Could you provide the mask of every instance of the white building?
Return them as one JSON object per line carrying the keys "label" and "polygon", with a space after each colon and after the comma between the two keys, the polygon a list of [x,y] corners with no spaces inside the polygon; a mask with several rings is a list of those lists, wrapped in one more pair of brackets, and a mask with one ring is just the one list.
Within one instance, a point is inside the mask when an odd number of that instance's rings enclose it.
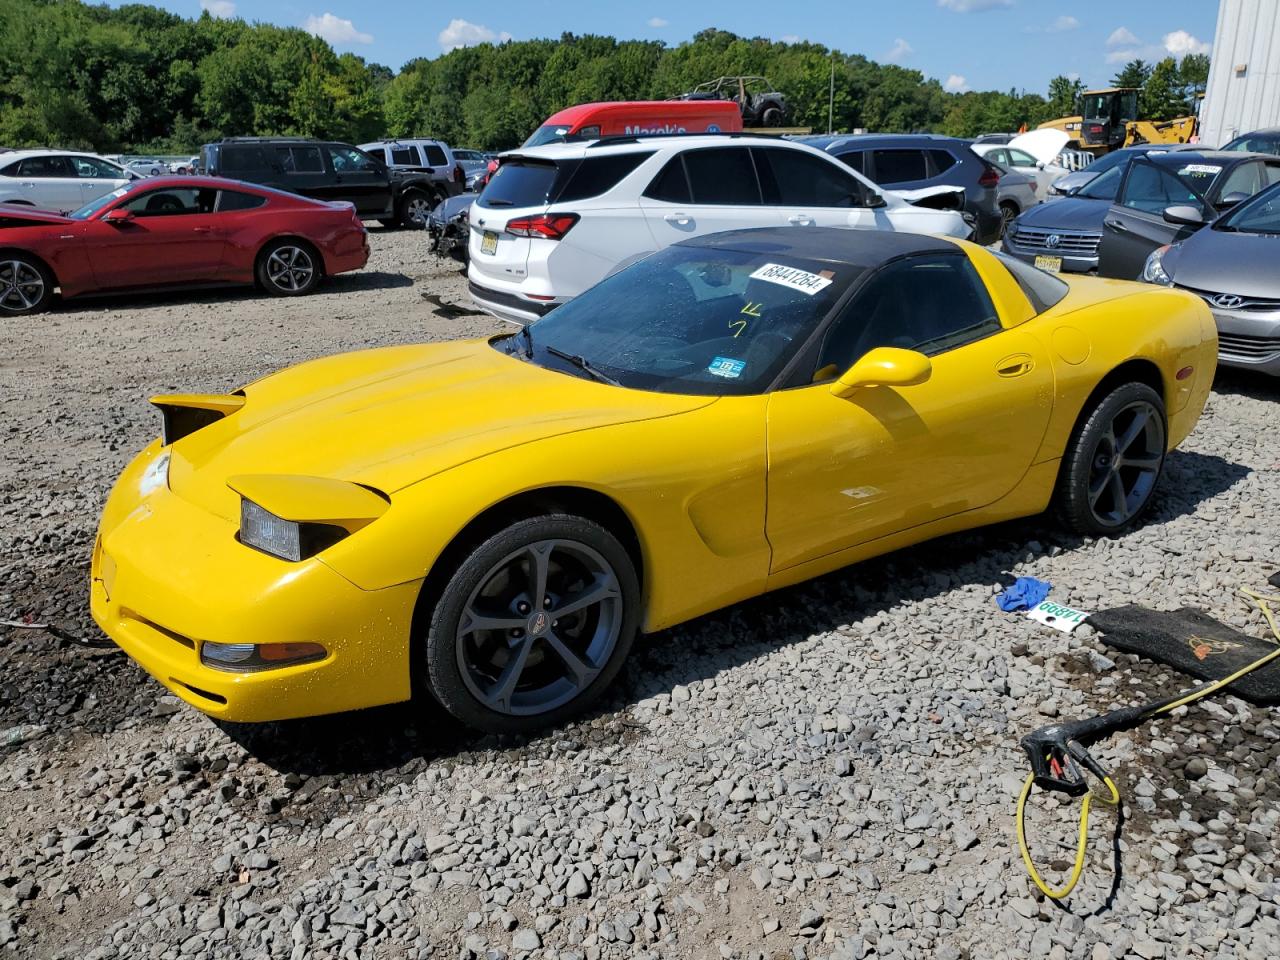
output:
{"label": "white building", "polygon": [[1221,146],[1238,135],[1269,127],[1280,127],[1280,0],[1220,0],[1218,16],[1206,93],[1201,110],[1200,141],[1211,146]]}

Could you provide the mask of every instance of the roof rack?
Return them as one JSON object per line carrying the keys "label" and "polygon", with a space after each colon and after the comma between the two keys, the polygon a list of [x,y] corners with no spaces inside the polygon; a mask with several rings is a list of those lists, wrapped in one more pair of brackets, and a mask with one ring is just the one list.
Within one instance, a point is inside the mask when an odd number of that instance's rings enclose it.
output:
{"label": "roof rack", "polygon": [[225,137],[216,142],[223,143],[260,143],[279,142],[302,143],[321,143],[336,142],[320,138],[296,136],[236,136],[234,137]]}
{"label": "roof rack", "polygon": [[[708,137],[766,139],[770,140],[783,139],[782,135],[759,133],[751,131],[737,131],[691,132],[687,131],[682,133],[646,133],[635,135],[611,135],[598,138],[589,143],[587,149],[599,147],[642,142],[646,140],[658,138]],[[571,139],[565,142],[575,142]]]}

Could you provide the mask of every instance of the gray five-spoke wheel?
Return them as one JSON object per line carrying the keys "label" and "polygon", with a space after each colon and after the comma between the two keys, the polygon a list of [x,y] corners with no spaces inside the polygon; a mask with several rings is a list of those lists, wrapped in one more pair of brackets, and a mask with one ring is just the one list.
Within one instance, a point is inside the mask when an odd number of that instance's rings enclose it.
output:
{"label": "gray five-spoke wheel", "polygon": [[315,268],[310,254],[299,246],[284,245],[274,249],[267,258],[266,273],[271,283],[281,290],[295,292],[308,286],[313,278]]}
{"label": "gray five-spoke wheel", "polygon": [[486,572],[463,608],[456,631],[456,662],[467,690],[489,710],[509,716],[527,716],[545,713],[564,705],[586,690],[607,666],[618,643],[623,624],[622,592],[616,572],[605,558],[590,546],[573,540],[549,539],[536,541],[507,555]]}
{"label": "gray five-spoke wheel", "polygon": [[1165,450],[1165,433],[1162,415],[1149,401],[1137,400],[1120,409],[1097,441],[1090,462],[1088,500],[1093,516],[1098,522],[1108,526],[1119,526],[1133,517],[1145,506],[1159,477]]}
{"label": "gray five-spoke wheel", "polygon": [[416,224],[425,224],[432,207],[431,202],[425,197],[418,194],[409,199],[406,205],[406,214],[409,221]]}
{"label": "gray five-spoke wheel", "polygon": [[45,282],[39,271],[29,263],[19,260],[0,261],[0,308],[11,311],[22,311],[29,310],[41,301],[45,293]]}

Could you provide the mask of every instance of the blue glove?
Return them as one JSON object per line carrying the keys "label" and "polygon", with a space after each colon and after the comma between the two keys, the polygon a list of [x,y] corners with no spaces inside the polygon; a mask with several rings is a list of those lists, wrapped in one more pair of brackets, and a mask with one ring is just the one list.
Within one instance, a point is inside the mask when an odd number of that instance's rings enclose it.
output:
{"label": "blue glove", "polygon": [[1008,612],[1033,608],[1046,599],[1051,589],[1051,584],[1032,577],[1018,577],[1014,584],[996,597],[996,602],[1002,611]]}

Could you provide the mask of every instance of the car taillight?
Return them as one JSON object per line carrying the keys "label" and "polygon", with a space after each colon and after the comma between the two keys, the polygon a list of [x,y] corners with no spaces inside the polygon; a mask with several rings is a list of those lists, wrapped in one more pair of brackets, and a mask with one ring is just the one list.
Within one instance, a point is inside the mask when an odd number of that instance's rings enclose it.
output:
{"label": "car taillight", "polygon": [[580,218],[575,212],[566,214],[546,214],[532,217],[509,220],[505,228],[506,232],[520,237],[538,237],[555,240],[562,239]]}
{"label": "car taillight", "polygon": [[989,165],[985,165],[985,168],[978,179],[978,184],[983,187],[993,187],[997,186],[1000,178],[999,173],[995,168]]}

